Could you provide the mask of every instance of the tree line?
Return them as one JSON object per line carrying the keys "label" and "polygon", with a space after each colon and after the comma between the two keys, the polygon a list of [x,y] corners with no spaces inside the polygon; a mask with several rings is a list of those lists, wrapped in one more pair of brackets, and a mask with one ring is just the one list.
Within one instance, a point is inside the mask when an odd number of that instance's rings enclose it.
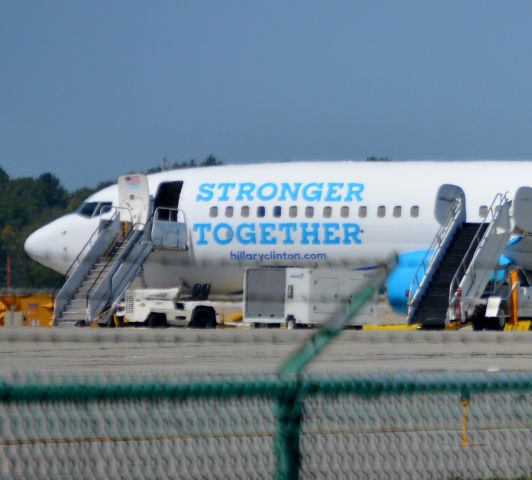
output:
{"label": "tree line", "polygon": [[[11,178],[1,166],[0,169],[0,289],[6,288],[10,276],[10,287],[28,289],[55,289],[64,278],[55,272],[39,264],[28,257],[23,248],[26,238],[35,230],[59,217],[74,210],[91,194],[115,182],[111,181],[100,182],[94,187],[85,187],[70,191],[63,187],[59,179],[51,173],[44,173],[36,177]],[[149,169],[144,173],[152,173],[167,169],[186,168],[218,165],[223,164],[210,154],[206,159],[200,162],[193,160],[182,162],[176,162]],[[10,275],[8,271],[8,257],[10,265]]]}

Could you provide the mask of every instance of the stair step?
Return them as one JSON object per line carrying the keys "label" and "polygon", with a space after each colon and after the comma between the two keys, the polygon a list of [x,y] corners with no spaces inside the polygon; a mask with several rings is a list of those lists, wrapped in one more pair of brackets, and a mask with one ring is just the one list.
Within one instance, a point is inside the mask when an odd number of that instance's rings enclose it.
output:
{"label": "stair step", "polygon": [[66,308],[61,314],[61,315],[68,314],[78,314],[83,313],[83,315],[86,311],[86,307],[84,308]]}
{"label": "stair step", "polygon": [[86,307],[87,306],[87,302],[86,298],[78,298],[74,297],[69,303],[69,307],[76,308]]}
{"label": "stair step", "polygon": [[424,308],[419,308],[415,315],[419,315],[435,314],[439,315],[443,314],[447,311],[447,307],[446,305],[444,306],[440,306],[440,308],[436,308],[433,306],[428,306]]}
{"label": "stair step", "polygon": [[436,317],[445,318],[447,310],[448,309],[442,309],[440,310],[422,310],[418,312],[417,311],[415,316],[419,318],[423,318]]}
{"label": "stair step", "polygon": [[430,301],[430,299],[426,302],[424,302],[419,306],[418,311],[432,311],[432,310],[436,311],[447,310],[448,306],[448,302],[446,301]]}
{"label": "stair step", "polygon": [[77,322],[75,321],[85,320],[85,315],[63,315],[55,320],[58,322],[67,321]]}
{"label": "stair step", "polygon": [[418,313],[415,317],[421,319],[445,319],[446,313],[447,312],[441,312],[437,311],[439,312],[422,312]]}
{"label": "stair step", "polygon": [[76,325],[77,321],[70,321],[72,320],[65,321],[58,319],[56,321],[55,327],[58,328],[66,328],[73,327]]}

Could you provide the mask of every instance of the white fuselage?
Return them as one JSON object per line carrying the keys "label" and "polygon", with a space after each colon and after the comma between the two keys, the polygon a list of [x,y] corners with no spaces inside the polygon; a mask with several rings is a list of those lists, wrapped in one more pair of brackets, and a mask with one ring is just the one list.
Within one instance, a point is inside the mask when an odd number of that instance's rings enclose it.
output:
{"label": "white fuselage", "polygon": [[[307,162],[213,167],[162,172],[148,177],[150,194],[155,195],[161,182],[183,181],[178,207],[186,218],[189,249],[185,250],[159,250],[150,256],[137,283],[144,287],[170,288],[181,283],[211,283],[213,292],[226,293],[242,289],[242,273],[247,266],[272,265],[315,266],[337,264],[352,266],[370,265],[383,260],[392,253],[422,250],[428,248],[439,226],[433,214],[437,191],[442,184],[460,185],[466,196],[468,221],[479,222],[496,194],[508,192],[510,197],[532,177],[532,162],[487,162]],[[70,214],[42,228],[29,237],[25,247],[29,254],[38,261],[62,273],[66,271],[97,225],[99,217],[85,218],[77,214]],[[117,206],[118,196],[116,185],[92,195],[86,202],[111,202]]]}

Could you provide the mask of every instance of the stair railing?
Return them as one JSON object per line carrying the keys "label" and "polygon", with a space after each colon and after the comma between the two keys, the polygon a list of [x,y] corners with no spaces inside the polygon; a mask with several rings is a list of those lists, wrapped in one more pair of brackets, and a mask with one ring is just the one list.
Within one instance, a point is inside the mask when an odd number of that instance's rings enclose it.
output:
{"label": "stair railing", "polygon": [[[106,250],[113,239],[109,238],[115,234],[113,233],[118,226],[118,216],[115,214],[105,221],[101,221],[84,246],[78,254],[67,271],[66,276],[66,280],[54,293],[54,323],[68,305],[70,301],[77,291],[83,279],[90,270],[99,252]],[[96,248],[96,253],[93,252]]]}
{"label": "stair railing", "polygon": [[[499,192],[494,198],[485,216],[475,234],[468,249],[450,283],[449,290],[449,309],[447,315],[447,320],[452,320],[459,319],[466,313],[462,307],[460,310],[460,318],[455,314],[451,316],[451,312],[455,312],[455,307],[459,299],[462,302],[467,303],[466,297],[470,292],[462,292],[460,287],[466,275],[474,278],[477,274],[477,262],[482,247],[499,226],[496,220],[504,205],[508,203],[507,192],[503,194]],[[496,254],[496,258],[490,258],[491,263],[498,265],[500,254]],[[502,236],[501,241],[505,244],[498,246],[504,248],[508,239]],[[486,229],[484,225],[488,225]],[[452,316],[456,318],[449,318]]]}
{"label": "stair railing", "polygon": [[[185,212],[179,208],[159,207],[155,211],[153,217],[152,230],[151,234],[154,245],[169,248],[173,248],[186,249],[188,244],[188,234],[186,228],[187,221]],[[181,231],[177,228],[180,225],[184,226]],[[164,224],[167,224],[172,227],[165,227]],[[180,239],[182,239],[182,245],[180,245]],[[162,241],[163,237],[166,241]]]}
{"label": "stair railing", "polygon": [[[99,290],[103,281],[107,278],[109,282],[109,288],[105,290],[106,294],[106,300],[116,298],[116,293],[113,287],[113,278],[125,260],[134,248],[138,241],[145,237],[150,235],[150,228],[153,218],[153,213],[145,223],[139,222],[135,223],[128,232],[120,248],[125,245],[125,247],[118,257],[111,256],[99,273],[97,277],[92,283],[86,295],[87,301],[87,309],[86,320],[90,322],[98,313],[91,311],[91,298],[94,292]],[[112,264],[113,268],[105,273],[106,268]],[[100,300],[104,301],[103,295]],[[139,228],[141,225],[143,228]]]}
{"label": "stair railing", "polygon": [[[120,216],[121,211],[125,211],[129,214],[131,221],[133,217],[130,209],[126,207],[112,207],[100,216],[102,217],[110,212],[114,212],[109,219],[101,218],[100,225],[109,226],[113,221],[118,220],[119,214]],[[107,250],[108,251],[113,248],[117,241],[115,236],[115,240],[109,246]],[[94,281],[89,289],[89,292],[94,285]],[[93,235],[99,231],[97,228]],[[83,252],[83,251],[77,256],[79,257]],[[92,243],[91,246],[92,248]]]}
{"label": "stair railing", "polygon": [[[102,268],[90,286],[87,292],[86,297],[88,299],[94,287],[98,284],[102,277],[104,271],[112,262],[116,263],[124,257],[125,249],[118,258],[114,258],[114,255],[110,255]],[[122,241],[119,247],[120,248],[125,245],[126,246],[131,242],[132,238],[138,235],[141,231],[133,228],[131,228],[124,239]],[[115,246],[118,242],[116,240],[111,248]]]}
{"label": "stair railing", "polygon": [[408,323],[411,323],[417,307],[432,277],[433,272],[440,263],[457,229],[462,225],[465,220],[465,199],[463,195],[459,195],[454,200],[451,205],[445,221],[441,225],[412,279],[408,293]]}
{"label": "stair railing", "polygon": [[[88,240],[74,259],[67,270],[64,275],[65,279],[69,277],[73,271],[81,262],[81,260],[92,247],[97,238],[103,229],[108,227],[112,222],[115,218],[115,213],[111,218],[104,221],[100,220],[98,225],[90,236]],[[65,282],[63,277],[57,284],[54,290],[54,298],[57,293],[62,287]]]}
{"label": "stair railing", "polygon": [[[75,293],[76,289],[75,285],[69,287],[68,284],[73,283],[74,279],[71,277],[78,277],[76,273],[78,269],[85,261],[92,249],[100,242],[101,234],[109,229],[119,221],[119,215],[120,211],[124,210],[128,211],[132,219],[131,211],[127,208],[123,207],[111,207],[104,212],[99,214],[100,220],[97,226],[90,236],[88,240],[77,255],[69,267],[65,275],[66,281],[62,279],[57,285],[54,291],[54,323],[57,318],[65,309],[69,303],[71,298]],[[86,266],[83,270],[90,271],[90,267]],[[67,287],[68,292],[62,292]]]}
{"label": "stair railing", "polygon": [[86,297],[89,300],[90,295],[95,287],[100,281],[106,268],[112,263],[118,264],[126,257],[129,252],[128,246],[135,243],[137,237],[142,236],[143,230],[136,227],[140,226],[145,226],[150,224],[150,218],[146,223],[146,224],[138,222],[134,224],[128,231],[119,248],[123,246],[127,247],[119,255],[116,259],[114,255],[110,256],[96,278],[92,283],[87,292]]}
{"label": "stair railing", "polygon": [[[131,217],[131,211],[124,207],[111,207],[110,209],[100,215],[100,221],[88,240],[74,259],[63,276],[68,278],[75,268],[80,264],[82,259],[91,248],[102,230],[108,228],[113,222],[119,214],[121,210],[128,210]],[[61,280],[54,290],[54,295],[61,287],[64,282]],[[114,212],[108,219],[103,217],[112,211]]]}
{"label": "stair railing", "polygon": [[[112,299],[106,315],[102,315],[102,318],[107,318],[114,312],[116,307],[125,293],[127,289],[138,273],[144,261],[149,253],[152,249],[152,245],[151,241],[144,241],[141,236],[139,249],[135,249],[135,245],[130,251],[128,255],[135,254],[135,258],[131,259],[130,266],[128,270],[121,277],[117,274],[121,273],[120,266],[109,279],[109,294],[108,298]],[[149,235],[145,232],[143,237],[147,237]],[[115,279],[119,276],[118,280]],[[130,278],[128,281],[128,275]]]}

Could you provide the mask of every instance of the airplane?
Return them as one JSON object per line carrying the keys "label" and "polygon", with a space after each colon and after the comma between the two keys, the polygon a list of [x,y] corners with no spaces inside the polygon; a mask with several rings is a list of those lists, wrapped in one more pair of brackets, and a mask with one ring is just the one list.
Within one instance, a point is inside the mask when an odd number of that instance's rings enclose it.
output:
{"label": "airplane", "polygon": [[[342,265],[349,268],[368,268],[388,258],[394,252],[399,254],[399,261],[388,280],[387,291],[391,305],[398,312],[405,313],[408,298],[405,294],[420,263],[440,226],[435,216],[435,204],[439,189],[446,184],[460,186],[466,199],[468,222],[482,222],[496,193],[507,192],[511,199],[519,187],[532,177],[532,161],[407,161],[365,162],[353,161],[303,162],[232,165],[165,171],[147,176],[147,194],[151,200],[151,212],[163,206],[181,212],[185,228],[186,248],[157,249],[146,260],[136,284],[146,288],[169,288],[181,285],[210,284],[211,292],[221,294],[242,291],[243,271],[250,266],[305,266]],[[112,209],[120,208],[119,185],[112,185],[88,197],[77,210],[46,225],[31,234],[25,242],[25,251],[36,261],[65,275],[73,262],[94,233],[103,218],[108,218]],[[532,270],[532,239],[521,237],[510,242],[505,255],[519,257],[522,268]],[[129,189],[139,189],[139,175],[124,176]]]}

